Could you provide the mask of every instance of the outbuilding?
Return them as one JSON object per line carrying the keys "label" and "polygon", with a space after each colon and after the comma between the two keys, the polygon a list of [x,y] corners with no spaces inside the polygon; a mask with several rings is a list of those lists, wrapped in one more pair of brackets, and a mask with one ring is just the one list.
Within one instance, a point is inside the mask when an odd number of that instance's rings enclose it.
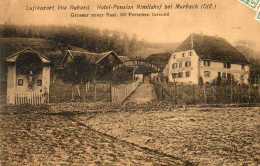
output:
{"label": "outbuilding", "polygon": [[48,99],[50,83],[50,60],[45,56],[35,50],[31,48],[27,48],[11,55],[6,58],[7,66],[7,104],[40,104],[47,103]]}

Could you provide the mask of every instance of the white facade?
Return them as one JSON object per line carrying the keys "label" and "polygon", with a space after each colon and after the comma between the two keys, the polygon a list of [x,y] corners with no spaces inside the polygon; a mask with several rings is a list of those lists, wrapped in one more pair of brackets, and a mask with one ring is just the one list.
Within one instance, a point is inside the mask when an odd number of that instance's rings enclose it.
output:
{"label": "white facade", "polygon": [[214,80],[219,77],[224,78],[232,77],[236,82],[248,84],[249,72],[249,66],[247,65],[228,63],[212,61],[213,60],[201,60],[200,58],[194,50],[188,50],[186,51],[176,52],[172,54],[167,65],[167,73],[168,81],[171,82],[181,83],[188,84],[199,84],[200,79],[205,83],[210,83]]}
{"label": "white facade", "polygon": [[199,78],[199,58],[194,50],[188,50],[190,51],[177,52],[172,54],[169,60],[168,67],[168,81],[171,82],[176,82],[192,84],[198,84]]}
{"label": "white facade", "polygon": [[[26,100],[23,98],[30,96],[36,96],[36,94],[49,94],[50,78],[50,67],[49,63],[50,63],[46,58],[41,56],[37,53],[30,49],[26,49],[21,52],[7,57],[8,68],[7,79],[7,104],[16,104],[16,101],[19,96],[22,100]],[[21,74],[16,71],[17,67],[16,62],[17,64],[17,57],[22,56],[27,53],[32,53],[38,56],[38,57],[41,61],[43,65],[44,64],[40,72],[40,73],[34,75],[26,74]],[[25,54],[20,54],[20,53],[24,53]],[[25,64],[23,65],[27,65],[29,64]]]}

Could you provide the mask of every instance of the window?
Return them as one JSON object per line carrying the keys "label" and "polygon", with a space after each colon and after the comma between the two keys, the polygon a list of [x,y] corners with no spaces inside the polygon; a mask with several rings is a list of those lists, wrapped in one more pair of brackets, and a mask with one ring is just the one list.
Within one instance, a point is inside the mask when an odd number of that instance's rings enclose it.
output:
{"label": "window", "polygon": [[181,71],[179,74],[178,72],[178,77],[181,78],[183,77],[183,73]]}
{"label": "window", "polygon": [[17,81],[18,85],[19,86],[23,86],[23,79],[18,79],[18,83]]}
{"label": "window", "polygon": [[182,68],[182,62],[179,63],[179,68]]}
{"label": "window", "polygon": [[179,73],[173,73],[172,76],[173,78],[177,78],[178,74]]}
{"label": "window", "polygon": [[243,63],[241,66],[242,71],[243,70],[245,69],[245,65]]}
{"label": "window", "polygon": [[227,78],[227,73],[223,72],[222,74],[222,78],[225,79]]}
{"label": "window", "polygon": [[42,86],[42,80],[40,79],[39,80],[38,79],[36,83],[37,85],[38,86]]}
{"label": "window", "polygon": [[175,55],[174,54],[172,55],[173,59],[175,59]]}
{"label": "window", "polygon": [[182,57],[185,57],[185,53],[182,53]]}
{"label": "window", "polygon": [[227,73],[227,79],[230,80],[232,79],[232,75],[229,73]]}
{"label": "window", "polygon": [[176,63],[174,63],[172,67],[173,69],[178,68],[178,64]]}
{"label": "window", "polygon": [[229,62],[225,62],[227,63],[224,63],[224,68],[228,68],[227,69],[231,68],[231,64]]}
{"label": "window", "polygon": [[204,71],[204,76],[206,77],[210,77],[210,71]]}
{"label": "window", "polygon": [[190,51],[189,54],[189,56],[192,56],[192,51]]}
{"label": "window", "polygon": [[206,67],[210,66],[210,61],[206,60],[204,62],[203,60],[204,66],[208,66]]}
{"label": "window", "polygon": [[190,71],[187,71],[186,73],[186,77],[190,77]]}
{"label": "window", "polygon": [[190,61],[186,61],[188,62],[185,62],[185,67],[190,67],[191,66],[191,62]]}
{"label": "window", "polygon": [[240,78],[241,81],[244,81],[244,75],[241,75]]}
{"label": "window", "polygon": [[221,72],[218,72],[218,78],[221,78]]}

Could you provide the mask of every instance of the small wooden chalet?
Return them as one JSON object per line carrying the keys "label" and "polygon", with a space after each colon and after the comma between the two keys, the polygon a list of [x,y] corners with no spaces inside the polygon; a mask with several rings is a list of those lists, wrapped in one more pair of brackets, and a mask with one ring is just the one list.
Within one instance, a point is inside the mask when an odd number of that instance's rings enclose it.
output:
{"label": "small wooden chalet", "polygon": [[118,54],[113,51],[104,52],[100,53],[95,53],[87,51],[69,50],[67,50],[64,57],[63,56],[62,64],[61,62],[63,68],[70,62],[76,59],[76,58],[80,58],[80,59],[85,61],[89,64],[91,65],[95,65],[97,67],[96,76],[97,79],[106,79],[103,77],[106,77],[111,74],[113,67],[114,66],[119,64],[123,62],[121,60],[118,55]]}
{"label": "small wooden chalet", "polygon": [[15,53],[11,55],[6,58],[7,66],[7,104],[40,104],[48,102],[48,98],[50,82],[50,61],[47,57],[31,48],[27,48],[23,50]]}

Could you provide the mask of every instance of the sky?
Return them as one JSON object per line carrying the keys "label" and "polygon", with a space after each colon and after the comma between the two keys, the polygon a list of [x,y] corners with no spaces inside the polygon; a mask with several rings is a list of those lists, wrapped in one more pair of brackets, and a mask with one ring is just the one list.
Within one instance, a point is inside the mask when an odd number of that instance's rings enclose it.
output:
{"label": "sky", "polygon": [[[10,0],[8,1],[0,0],[0,6],[4,9],[0,11],[0,24],[9,23],[23,25],[82,25],[99,28],[100,29],[107,29],[125,32],[130,35],[136,34],[139,39],[143,39],[147,41],[156,43],[161,42],[165,43],[178,42],[182,41],[191,33],[200,33],[219,36],[226,38],[228,41],[233,42],[239,40],[246,40],[253,41],[259,49],[260,47],[260,23],[255,20],[256,12],[240,3],[239,0],[55,0]],[[111,18],[107,17],[101,18],[74,18],[70,17],[71,11],[60,12],[54,11],[49,12],[43,11],[34,12],[25,10],[27,6],[58,5],[56,4],[65,5],[87,5],[94,6],[98,4],[129,4],[174,4],[179,3],[184,4],[187,2],[194,4],[202,4],[202,2],[206,2],[216,4],[216,9],[206,10],[170,10],[170,17],[119,17]],[[93,9],[89,11],[78,12],[80,13],[89,13],[98,12]],[[132,11],[134,12],[141,12],[140,11]]]}

